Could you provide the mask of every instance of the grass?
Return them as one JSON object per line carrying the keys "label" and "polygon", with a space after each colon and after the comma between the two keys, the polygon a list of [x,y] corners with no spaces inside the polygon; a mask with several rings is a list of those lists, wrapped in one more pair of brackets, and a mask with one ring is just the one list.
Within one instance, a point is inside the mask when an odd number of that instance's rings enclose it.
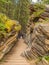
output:
{"label": "grass", "polygon": [[43,57],[49,62],[49,55]]}

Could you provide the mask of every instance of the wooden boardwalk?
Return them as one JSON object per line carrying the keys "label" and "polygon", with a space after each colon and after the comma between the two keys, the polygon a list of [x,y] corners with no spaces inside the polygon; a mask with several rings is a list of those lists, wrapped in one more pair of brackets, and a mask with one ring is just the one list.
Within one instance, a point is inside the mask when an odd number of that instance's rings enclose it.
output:
{"label": "wooden boardwalk", "polygon": [[25,58],[21,57],[21,54],[26,48],[27,47],[26,44],[25,44],[23,39],[21,39],[17,42],[19,43],[16,43],[16,44],[9,53],[5,56],[3,60],[0,64],[1,65],[30,65],[26,60]]}

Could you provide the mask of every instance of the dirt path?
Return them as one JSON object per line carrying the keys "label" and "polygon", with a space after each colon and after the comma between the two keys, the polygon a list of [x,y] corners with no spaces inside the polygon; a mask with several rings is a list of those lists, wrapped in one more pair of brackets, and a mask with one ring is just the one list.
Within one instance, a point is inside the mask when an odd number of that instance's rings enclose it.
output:
{"label": "dirt path", "polygon": [[26,59],[20,56],[22,55],[20,55],[26,48],[27,47],[26,44],[25,45],[23,39],[20,39],[18,43],[15,45],[11,51],[11,52],[8,53],[4,58],[5,61],[0,64],[1,65],[31,65],[25,60]]}

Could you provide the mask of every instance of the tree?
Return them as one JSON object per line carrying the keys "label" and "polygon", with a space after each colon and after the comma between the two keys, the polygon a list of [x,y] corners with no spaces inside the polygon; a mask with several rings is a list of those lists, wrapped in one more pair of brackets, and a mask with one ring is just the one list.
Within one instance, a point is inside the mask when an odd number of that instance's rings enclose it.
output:
{"label": "tree", "polygon": [[15,11],[16,4],[15,0],[0,0],[0,12],[5,14],[11,18],[14,19],[14,17],[15,13],[14,15]]}
{"label": "tree", "polygon": [[45,4],[49,4],[49,0],[43,0],[41,1]]}
{"label": "tree", "polygon": [[31,2],[31,0],[18,0],[17,2],[16,13],[14,14],[16,14],[15,18],[19,21],[22,26],[22,31],[25,32],[26,32],[25,28],[26,30],[26,25],[28,21],[29,17],[29,6]]}

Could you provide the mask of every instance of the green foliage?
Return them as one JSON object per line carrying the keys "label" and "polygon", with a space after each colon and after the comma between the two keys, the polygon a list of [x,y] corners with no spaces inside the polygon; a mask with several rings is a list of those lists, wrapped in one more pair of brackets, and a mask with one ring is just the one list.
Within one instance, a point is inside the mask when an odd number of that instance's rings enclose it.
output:
{"label": "green foliage", "polygon": [[39,17],[44,11],[45,10],[41,10],[33,13],[35,17]]}
{"label": "green foliage", "polygon": [[41,61],[43,58],[49,62],[49,55],[45,55],[47,56],[39,57],[38,56],[38,61]]}
{"label": "green foliage", "polygon": [[49,0],[43,0],[41,1],[45,4],[49,4]]}
{"label": "green foliage", "polygon": [[49,56],[48,55],[43,57],[46,59],[49,63]]}
{"label": "green foliage", "polygon": [[36,3],[36,5],[35,3],[33,7],[35,11],[32,11],[32,19],[35,23],[36,20],[37,22],[38,20],[39,19],[41,14],[45,12],[45,5],[44,5],[40,3]]}
{"label": "green foliage", "polygon": [[4,24],[5,23],[0,22],[0,32],[1,30],[4,34],[5,31],[5,27],[6,28]]}
{"label": "green foliage", "polygon": [[1,13],[0,14],[0,22],[3,22],[4,23],[8,18],[5,14]]}
{"label": "green foliage", "polygon": [[4,13],[12,19],[14,19],[15,11],[16,7],[15,3],[16,4],[15,0],[0,0],[0,12]]}
{"label": "green foliage", "polygon": [[29,16],[29,6],[31,2],[31,0],[18,0],[16,10],[16,15],[18,15],[14,17],[19,21],[22,26],[23,30],[26,28],[26,23],[28,22]]}
{"label": "green foliage", "polygon": [[37,11],[33,13],[35,17],[39,17],[45,10],[45,5],[41,4],[42,3],[38,3],[34,5],[34,9]]}
{"label": "green foliage", "polygon": [[[15,30],[16,32],[19,32],[21,30],[21,25],[17,21],[15,21],[8,18],[5,14],[0,13],[0,39],[2,36],[6,36],[7,33],[11,32],[11,30]],[[14,25],[15,25],[15,26]],[[14,27],[13,27],[14,26]]]}
{"label": "green foliage", "polygon": [[6,28],[4,22],[2,21],[4,21],[3,17],[5,17],[5,15],[0,13],[0,33],[2,31],[4,33]]}
{"label": "green foliage", "polygon": [[35,9],[38,10],[45,9],[45,5],[41,3],[36,3],[34,6]]}

